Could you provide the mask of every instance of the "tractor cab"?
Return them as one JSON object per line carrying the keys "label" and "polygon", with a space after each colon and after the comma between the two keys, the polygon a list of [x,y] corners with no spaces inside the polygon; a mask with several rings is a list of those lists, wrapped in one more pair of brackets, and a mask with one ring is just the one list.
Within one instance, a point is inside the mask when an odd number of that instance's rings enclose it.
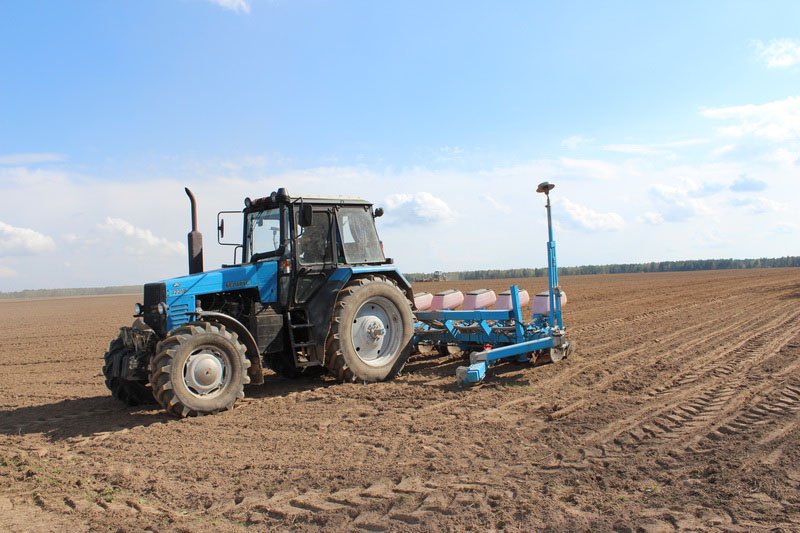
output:
{"label": "tractor cab", "polygon": [[[311,197],[291,198],[281,188],[277,194],[255,200],[246,199],[244,212],[243,263],[250,263],[277,257],[283,257],[294,260],[297,265],[340,265],[387,264],[375,226],[374,219],[382,215],[383,211],[380,207],[373,212],[371,204],[362,199],[353,197]],[[225,225],[219,219],[220,239]]]}
{"label": "tractor cab", "polygon": [[225,211],[218,213],[218,243],[236,246],[235,259],[241,249],[241,262],[227,267],[274,261],[278,263],[278,290],[280,303],[286,308],[306,303],[339,267],[376,266],[393,263],[385,258],[375,225],[375,219],[383,214],[382,208],[373,209],[369,202],[357,197],[291,197],[282,188],[268,196],[252,200],[247,197],[243,211],[243,231],[241,243],[224,242],[224,215],[234,213]]}

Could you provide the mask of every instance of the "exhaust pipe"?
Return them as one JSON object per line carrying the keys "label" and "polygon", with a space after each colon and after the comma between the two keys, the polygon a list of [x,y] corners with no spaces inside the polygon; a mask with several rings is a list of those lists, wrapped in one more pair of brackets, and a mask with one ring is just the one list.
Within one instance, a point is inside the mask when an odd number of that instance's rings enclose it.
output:
{"label": "exhaust pipe", "polygon": [[192,192],[187,188],[184,189],[190,200],[191,204],[192,230],[187,236],[188,240],[188,247],[189,275],[199,273],[204,272],[203,261],[203,251],[202,234],[197,229],[197,218],[196,201]]}

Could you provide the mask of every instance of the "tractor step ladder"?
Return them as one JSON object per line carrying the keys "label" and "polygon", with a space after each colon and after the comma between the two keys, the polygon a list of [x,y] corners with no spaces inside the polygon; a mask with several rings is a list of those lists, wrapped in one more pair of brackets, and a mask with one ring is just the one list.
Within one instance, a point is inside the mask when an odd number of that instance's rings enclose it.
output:
{"label": "tractor step ladder", "polygon": [[297,342],[295,338],[295,330],[306,330],[307,334],[305,335],[306,339],[311,339],[314,325],[310,323],[302,323],[296,324],[292,323],[291,314],[288,312],[284,313],[286,323],[288,326],[289,337],[292,353],[294,357],[296,367],[300,368],[318,365],[320,360],[316,356],[316,344],[308,340],[304,342]]}

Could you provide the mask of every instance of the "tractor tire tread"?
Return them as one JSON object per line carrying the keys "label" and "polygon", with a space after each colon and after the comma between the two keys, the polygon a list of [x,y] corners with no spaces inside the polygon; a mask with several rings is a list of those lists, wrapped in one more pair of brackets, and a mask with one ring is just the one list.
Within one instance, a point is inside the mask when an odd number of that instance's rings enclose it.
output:
{"label": "tractor tire tread", "polygon": [[[348,306],[348,300],[362,288],[375,283],[382,283],[390,286],[403,298],[412,317],[412,331],[413,329],[413,308],[407,297],[394,280],[388,277],[379,275],[374,275],[357,278],[350,281],[340,292],[335,305],[328,339],[326,343],[325,366],[333,377],[343,383],[359,381],[359,376],[348,365],[341,344],[342,336],[340,332],[343,323],[342,314]],[[410,344],[400,348],[401,353],[398,360],[389,373],[381,380],[389,380],[400,374],[411,352]]]}
{"label": "tractor tire tread", "polygon": [[[249,382],[249,378],[246,374],[246,369],[250,367],[251,362],[247,359],[245,346],[239,341],[235,333],[228,331],[224,326],[207,322],[192,322],[178,327],[159,343],[156,348],[156,354],[151,363],[150,383],[156,401],[172,416],[183,417],[217,413],[224,410],[232,409],[237,400],[244,398],[243,386]],[[190,408],[182,403],[176,394],[171,379],[172,363],[182,345],[186,344],[194,335],[205,334],[210,333],[220,335],[235,347],[238,360],[245,372],[240,384],[234,385],[238,388],[230,401],[219,407],[208,411],[202,411]]]}

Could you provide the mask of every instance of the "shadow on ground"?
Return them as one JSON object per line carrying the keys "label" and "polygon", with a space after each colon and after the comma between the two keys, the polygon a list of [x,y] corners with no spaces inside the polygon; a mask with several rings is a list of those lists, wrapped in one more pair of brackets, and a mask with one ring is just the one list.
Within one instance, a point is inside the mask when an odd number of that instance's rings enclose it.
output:
{"label": "shadow on ground", "polygon": [[[129,408],[109,395],[62,400],[57,402],[42,405],[22,407],[0,411],[0,435],[24,435],[41,433],[50,441],[55,442],[78,437],[87,437],[103,433],[178,420],[168,415],[155,403]],[[263,385],[250,386],[246,390],[247,397],[257,399],[283,396],[290,393],[328,387],[336,382],[316,378],[302,378],[291,380],[268,374]]]}
{"label": "shadow on ground", "polygon": [[[43,405],[29,406],[0,411],[0,435],[16,435],[41,434],[50,441],[57,442],[78,437],[89,437],[104,433],[178,420],[169,416],[155,403],[129,408],[109,395],[69,399]],[[436,352],[428,354],[416,354],[405,368],[404,374],[413,377],[424,377],[426,381],[438,381],[441,377],[449,380],[427,385],[449,390],[459,389],[455,378],[457,366],[468,364],[460,355],[443,356]],[[250,399],[265,399],[279,397],[294,393],[325,388],[337,385],[337,381],[328,376],[306,377],[287,379],[270,373],[266,375],[264,384],[246,387],[246,397]],[[527,365],[505,363],[492,367],[484,384],[519,385],[527,384],[529,376],[514,374]]]}

